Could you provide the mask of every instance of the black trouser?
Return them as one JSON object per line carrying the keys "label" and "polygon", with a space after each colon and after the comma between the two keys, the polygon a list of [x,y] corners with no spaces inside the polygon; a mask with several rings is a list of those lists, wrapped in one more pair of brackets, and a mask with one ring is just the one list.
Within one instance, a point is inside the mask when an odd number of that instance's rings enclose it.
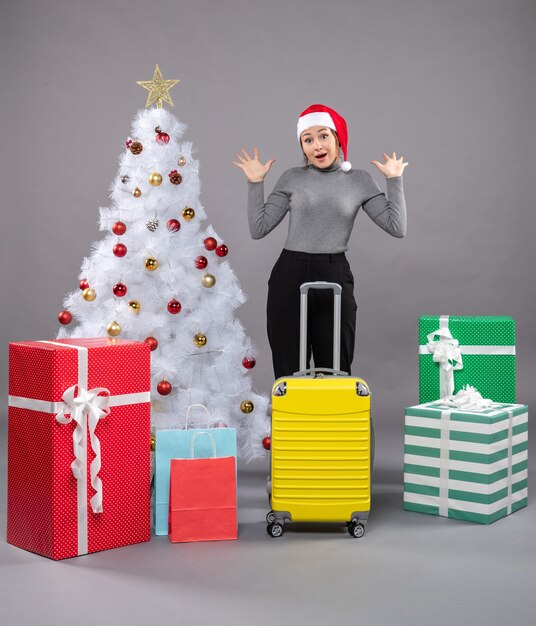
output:
{"label": "black trouser", "polygon": [[[304,282],[325,281],[338,283],[342,288],[341,317],[341,358],[340,369],[351,374],[351,365],[353,358],[355,339],[356,314],[357,306],[353,295],[354,281],[350,267],[344,253],[328,254],[313,254],[284,250],[273,268],[268,284],[267,319],[268,338],[271,346],[275,378],[291,375],[299,369],[300,287]],[[312,354],[315,367],[333,367],[333,292],[329,290],[313,290],[309,292],[308,309],[308,331],[307,368]]]}

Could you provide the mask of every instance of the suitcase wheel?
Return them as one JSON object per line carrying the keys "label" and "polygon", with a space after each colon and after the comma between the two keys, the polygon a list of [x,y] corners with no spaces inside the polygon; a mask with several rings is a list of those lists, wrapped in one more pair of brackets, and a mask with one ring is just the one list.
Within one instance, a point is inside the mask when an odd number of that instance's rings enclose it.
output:
{"label": "suitcase wheel", "polygon": [[275,516],[272,510],[266,516],[266,520],[268,524],[271,524],[275,522],[276,520]]}
{"label": "suitcase wheel", "polygon": [[283,527],[281,524],[277,523],[270,523],[267,527],[267,531],[269,535],[275,538],[282,536],[283,532]]}
{"label": "suitcase wheel", "polygon": [[361,538],[365,533],[365,527],[360,523],[353,521],[348,526],[348,531],[351,536],[355,538]]}

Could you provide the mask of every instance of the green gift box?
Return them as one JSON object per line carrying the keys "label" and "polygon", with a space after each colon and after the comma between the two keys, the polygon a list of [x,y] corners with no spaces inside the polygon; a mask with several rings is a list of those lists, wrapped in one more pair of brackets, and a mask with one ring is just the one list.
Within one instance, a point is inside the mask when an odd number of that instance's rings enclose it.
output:
{"label": "green gift box", "polygon": [[419,403],[425,403],[449,396],[458,391],[468,384],[476,387],[483,397],[497,402],[516,403],[515,321],[511,317],[503,316],[443,316],[421,316],[419,322]]}
{"label": "green gift box", "polygon": [[518,404],[492,403],[489,408],[474,410],[454,408],[448,403],[438,401],[407,408],[405,415],[404,454],[404,510],[489,524],[527,505],[528,444],[528,406]]}

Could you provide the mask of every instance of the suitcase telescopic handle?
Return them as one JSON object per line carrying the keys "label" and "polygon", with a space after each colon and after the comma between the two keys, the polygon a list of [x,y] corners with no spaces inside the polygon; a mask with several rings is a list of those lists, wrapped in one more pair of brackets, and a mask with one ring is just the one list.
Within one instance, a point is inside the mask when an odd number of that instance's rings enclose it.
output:
{"label": "suitcase telescopic handle", "polygon": [[300,288],[300,353],[299,368],[301,373],[306,370],[307,352],[307,322],[308,294],[311,289],[331,289],[334,293],[334,316],[333,339],[333,370],[340,371],[340,351],[341,329],[341,297],[342,289],[340,285],[335,283],[320,281],[303,283]]}
{"label": "suitcase telescopic handle", "polygon": [[331,368],[309,368],[311,369],[301,370],[294,373],[293,376],[307,376],[313,374],[317,374],[328,373],[333,375],[344,376],[348,376],[348,373],[340,370],[336,370]]}

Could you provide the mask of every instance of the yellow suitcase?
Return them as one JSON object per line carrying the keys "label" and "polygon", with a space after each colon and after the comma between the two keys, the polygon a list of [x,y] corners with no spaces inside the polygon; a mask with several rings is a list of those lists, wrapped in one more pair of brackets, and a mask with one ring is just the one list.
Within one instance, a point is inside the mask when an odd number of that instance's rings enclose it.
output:
{"label": "yellow suitcase", "polygon": [[[267,531],[273,537],[282,536],[285,522],[332,522],[347,523],[350,535],[357,538],[363,536],[370,506],[371,432],[369,388],[364,380],[340,371],[340,320],[341,286],[334,283],[314,282],[301,285],[300,346],[300,371],[291,376],[276,380],[272,389],[271,474],[271,510],[267,516]],[[306,369],[307,300],[308,290],[317,288],[334,290],[334,369]]]}

